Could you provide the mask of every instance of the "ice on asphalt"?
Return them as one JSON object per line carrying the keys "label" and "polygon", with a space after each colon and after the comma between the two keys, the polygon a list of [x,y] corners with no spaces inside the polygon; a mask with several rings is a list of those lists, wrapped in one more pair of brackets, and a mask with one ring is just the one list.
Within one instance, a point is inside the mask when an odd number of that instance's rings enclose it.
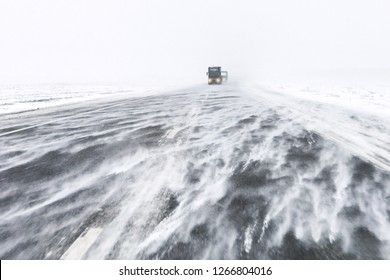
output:
{"label": "ice on asphalt", "polygon": [[[106,90],[98,89],[92,97],[89,90],[73,92],[74,98],[88,98],[87,104],[66,104],[54,98],[64,92],[60,86],[58,92],[35,88],[46,93],[42,103],[50,103],[50,108],[28,113],[2,114],[0,121],[2,130],[0,155],[4,160],[0,163],[1,239],[0,257],[5,258],[59,258],[86,226],[103,228],[101,235],[83,258],[97,259],[182,258],[275,258],[390,258],[390,150],[390,127],[387,109],[389,102],[389,88],[305,88],[244,83],[218,87],[196,86],[173,90],[167,88],[143,90],[126,87],[125,92],[112,90],[112,94],[105,95]],[[23,124],[32,120],[37,126],[23,130]],[[21,127],[21,132],[9,133]]]}

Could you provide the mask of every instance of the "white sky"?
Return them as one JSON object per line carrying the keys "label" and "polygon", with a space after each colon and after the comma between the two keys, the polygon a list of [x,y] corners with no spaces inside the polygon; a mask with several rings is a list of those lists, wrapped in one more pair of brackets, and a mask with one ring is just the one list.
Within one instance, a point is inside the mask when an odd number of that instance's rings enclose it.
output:
{"label": "white sky", "polygon": [[390,69],[390,0],[189,0],[0,0],[0,83],[109,82],[131,82],[148,79],[176,79],[193,78],[203,80],[209,65],[220,65],[230,72],[230,76],[282,77],[291,73],[328,71],[332,69],[372,69]]}

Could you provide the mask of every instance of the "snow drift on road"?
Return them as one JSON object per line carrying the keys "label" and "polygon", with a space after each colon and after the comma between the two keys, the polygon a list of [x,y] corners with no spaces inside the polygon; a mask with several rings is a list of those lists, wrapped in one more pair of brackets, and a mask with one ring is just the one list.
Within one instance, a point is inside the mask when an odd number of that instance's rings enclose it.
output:
{"label": "snow drift on road", "polygon": [[378,111],[366,111],[345,101],[346,95],[319,91],[305,97],[305,92],[273,89],[250,85],[240,86],[230,84],[215,87],[199,86],[150,96],[105,98],[92,103],[65,106],[26,114],[12,114],[0,120],[0,158],[0,255],[2,259],[58,259],[83,232],[95,228],[101,233],[88,251],[80,257],[86,259],[390,259],[390,219],[389,122],[381,108],[387,97],[378,97]]}

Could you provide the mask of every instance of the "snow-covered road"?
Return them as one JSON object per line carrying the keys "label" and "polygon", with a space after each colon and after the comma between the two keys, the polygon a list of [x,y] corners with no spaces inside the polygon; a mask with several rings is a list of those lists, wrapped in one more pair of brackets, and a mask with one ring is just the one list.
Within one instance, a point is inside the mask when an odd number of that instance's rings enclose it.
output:
{"label": "snow-covered road", "polygon": [[367,110],[322,98],[304,98],[300,95],[257,86],[228,84],[220,86],[197,86],[147,96],[117,95],[97,100],[27,112],[2,115],[0,122],[0,259],[48,259],[71,258],[94,259],[370,259],[390,259],[390,121],[385,110]]}

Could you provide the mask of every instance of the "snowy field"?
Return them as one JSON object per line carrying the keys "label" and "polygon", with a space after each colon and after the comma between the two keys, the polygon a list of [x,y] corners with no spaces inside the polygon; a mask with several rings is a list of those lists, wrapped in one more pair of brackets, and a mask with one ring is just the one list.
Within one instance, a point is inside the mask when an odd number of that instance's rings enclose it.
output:
{"label": "snowy field", "polygon": [[176,88],[178,87],[168,83],[162,85],[160,82],[158,86],[152,84],[147,86],[139,85],[140,86],[128,85],[93,85],[83,84],[79,85],[59,84],[37,85],[0,85],[0,115],[12,113],[38,110],[45,108],[62,106],[68,104],[85,103],[91,100],[97,100],[103,98],[114,98],[122,95],[134,97],[160,93],[167,90]]}
{"label": "snowy field", "polygon": [[[183,89],[161,88],[122,88],[106,87],[65,89],[61,87],[30,88],[30,94],[11,88],[2,91],[0,126],[0,259],[7,259],[253,259],[390,259],[390,87],[336,87],[332,88],[245,84],[231,84],[219,86],[194,86]],[[87,236],[90,243],[80,245]]]}
{"label": "snowy field", "polygon": [[325,136],[353,153],[385,170],[390,171],[390,86],[384,85],[380,86],[350,87],[345,86],[331,87],[318,87],[268,86],[249,87],[245,92],[252,93],[255,98],[260,95],[260,99],[265,99],[276,106],[282,106],[281,111],[290,116],[296,121],[304,124],[307,129],[315,131]]}

